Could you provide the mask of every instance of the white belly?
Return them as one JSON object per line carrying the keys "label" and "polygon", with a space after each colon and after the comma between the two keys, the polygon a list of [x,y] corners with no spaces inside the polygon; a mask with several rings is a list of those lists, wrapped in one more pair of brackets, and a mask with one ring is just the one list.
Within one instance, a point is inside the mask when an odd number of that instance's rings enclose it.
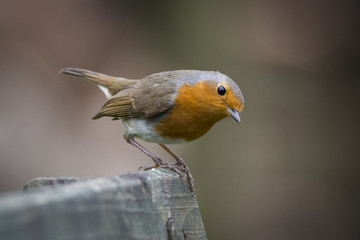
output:
{"label": "white belly", "polygon": [[150,142],[165,144],[177,144],[187,142],[183,139],[176,139],[166,138],[159,136],[155,129],[155,124],[145,119],[122,119],[123,125],[125,126],[126,130],[126,135],[127,135],[142,139],[143,141]]}

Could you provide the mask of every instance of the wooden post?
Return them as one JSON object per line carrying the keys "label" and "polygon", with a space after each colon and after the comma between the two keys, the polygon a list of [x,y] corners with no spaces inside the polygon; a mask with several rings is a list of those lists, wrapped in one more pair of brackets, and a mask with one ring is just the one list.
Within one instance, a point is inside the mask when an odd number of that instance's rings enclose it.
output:
{"label": "wooden post", "polygon": [[42,178],[34,179],[25,186],[22,195],[11,194],[0,197],[0,240],[51,240],[64,239],[68,240],[129,239],[207,239],[196,199],[189,190],[189,185],[187,179],[181,178],[175,173],[169,170],[161,169],[135,173],[131,173],[126,175],[107,178],[72,178],[68,177]]}

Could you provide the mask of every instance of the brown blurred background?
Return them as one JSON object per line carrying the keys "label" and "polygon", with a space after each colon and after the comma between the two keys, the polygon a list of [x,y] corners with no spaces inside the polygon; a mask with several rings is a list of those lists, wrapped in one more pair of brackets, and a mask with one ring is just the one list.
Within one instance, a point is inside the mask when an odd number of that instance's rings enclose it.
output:
{"label": "brown blurred background", "polygon": [[[239,1],[235,2],[162,1],[0,1],[0,191],[18,191],[30,179],[42,176],[110,176],[136,171],[138,167],[152,162],[139,151],[127,144],[122,137],[123,131],[120,122],[103,119],[96,121],[90,119],[106,99],[97,87],[82,80],[57,74],[61,67],[80,67],[117,76],[137,78],[160,71],[182,69],[217,70],[228,75],[239,84],[245,98],[245,108],[240,126],[230,118],[219,123],[204,137],[194,142],[173,147],[188,163],[196,180],[197,196],[209,239],[359,239],[359,185],[359,103],[360,57],[359,16],[355,1]],[[165,159],[170,159],[156,145],[144,144]]]}

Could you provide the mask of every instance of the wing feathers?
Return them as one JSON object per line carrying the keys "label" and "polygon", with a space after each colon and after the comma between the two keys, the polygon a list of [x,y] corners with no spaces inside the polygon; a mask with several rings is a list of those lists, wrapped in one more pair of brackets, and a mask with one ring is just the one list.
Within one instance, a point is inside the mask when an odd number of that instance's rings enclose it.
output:
{"label": "wing feathers", "polygon": [[132,103],[131,93],[129,90],[125,90],[120,92],[113,97],[108,100],[103,106],[101,110],[92,118],[94,119],[98,119],[105,116],[116,118],[122,117],[123,118],[132,117],[133,115],[134,109]]}
{"label": "wing feathers", "polygon": [[145,118],[149,118],[166,111],[172,107],[173,103],[173,95],[175,88],[171,85],[166,85],[154,84],[148,84],[145,82],[139,82],[137,85],[131,86],[127,89],[121,91],[107,101],[102,108],[96,115],[93,119],[98,119],[105,116],[116,118],[129,118],[134,117]]}

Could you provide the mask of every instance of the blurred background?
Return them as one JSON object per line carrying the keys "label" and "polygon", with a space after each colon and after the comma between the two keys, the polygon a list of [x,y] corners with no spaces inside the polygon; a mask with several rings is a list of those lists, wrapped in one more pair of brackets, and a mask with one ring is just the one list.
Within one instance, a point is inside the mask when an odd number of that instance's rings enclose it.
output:
{"label": "blurred background", "polygon": [[[172,147],[187,162],[196,181],[197,196],[208,239],[360,239],[359,197],[359,101],[360,59],[359,14],[354,1],[217,1],[102,1],[98,0],[62,1],[0,1],[0,192],[18,191],[32,178],[43,176],[110,176],[137,171],[138,167],[151,163],[149,159],[122,139],[123,129],[120,122],[108,119],[90,120],[107,99],[96,86],[79,79],[57,74],[61,67],[80,67],[116,76],[139,78],[159,71],[184,69],[217,70],[231,77],[242,89],[245,99],[245,108],[240,125],[229,118],[218,123],[207,135],[193,142]],[[156,144],[143,144],[166,160],[171,160]]]}

